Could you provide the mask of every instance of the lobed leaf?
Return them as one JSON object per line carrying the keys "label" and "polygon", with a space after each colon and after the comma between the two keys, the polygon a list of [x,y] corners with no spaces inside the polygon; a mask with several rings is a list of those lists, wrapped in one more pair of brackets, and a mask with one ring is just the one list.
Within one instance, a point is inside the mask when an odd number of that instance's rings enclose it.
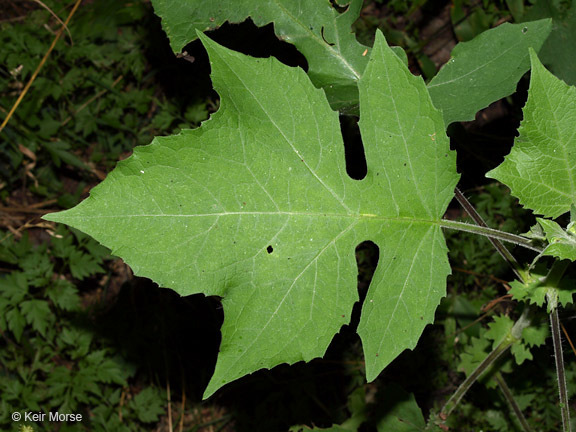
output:
{"label": "lobed leaf", "polygon": [[471,41],[459,43],[452,51],[451,58],[427,86],[435,106],[442,110],[446,125],[456,121],[467,121],[474,120],[476,113],[493,102],[514,93],[518,81],[530,69],[529,48],[531,47],[538,51],[549,35],[552,27],[550,18],[537,21],[518,24],[506,23],[482,33]]}
{"label": "lobed leaf", "polygon": [[450,270],[439,221],[452,197],[458,177],[441,115],[433,106],[422,80],[412,75],[379,34],[364,77],[360,81],[361,128],[369,173],[361,182],[347,176],[338,114],[330,109],[323,91],[314,88],[302,69],[286,67],[274,59],[255,59],[226,49],[200,34],[211,58],[213,84],[221,99],[220,110],[198,129],[182,131],[181,135],[155,139],[151,145],[138,148],[92,191],[90,197],[71,210],[45,216],[49,220],[66,223],[88,233],[130,264],[135,272],[183,295],[198,293],[221,296],[225,315],[220,351],[214,375],[206,391],[205,398],[227,383],[258,369],[320,357],[342,325],[349,323],[354,302],[358,301],[355,248],[361,241],[372,240],[380,247],[380,261],[364,304],[359,331],[364,346],[368,379],[372,379],[404,349],[414,347],[425,325],[433,320],[435,310],[445,291],[446,277]]}
{"label": "lobed leaf", "polygon": [[555,218],[569,211],[571,206],[576,203],[576,138],[573,128],[576,123],[576,88],[567,85],[546,70],[532,49],[531,54],[532,72],[527,102],[523,110],[524,118],[519,129],[519,135],[510,153],[501,165],[487,173],[487,177],[494,178],[507,185],[523,205],[546,217]]}

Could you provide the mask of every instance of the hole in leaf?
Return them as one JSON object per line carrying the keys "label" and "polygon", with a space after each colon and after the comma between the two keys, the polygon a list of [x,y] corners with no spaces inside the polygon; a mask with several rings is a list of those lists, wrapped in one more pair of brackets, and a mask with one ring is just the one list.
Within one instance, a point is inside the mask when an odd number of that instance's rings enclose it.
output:
{"label": "hole in leaf", "polygon": [[350,324],[350,328],[355,332],[359,323],[362,307],[366,297],[368,289],[379,260],[379,249],[377,245],[370,241],[365,241],[356,247],[356,259],[358,270],[358,285],[359,301],[354,305]]}
{"label": "hole in leaf", "polygon": [[271,254],[273,251],[273,247],[270,245],[269,245],[266,250],[267,250],[268,254]]}
{"label": "hole in leaf", "polygon": [[334,46],[335,44],[336,43],[332,43],[326,40],[326,38],[324,34],[324,26],[322,26],[321,29],[321,34],[322,38],[326,44],[331,45],[329,46]]}
{"label": "hole in leaf", "polygon": [[358,118],[351,116],[341,116],[340,119],[341,130],[344,142],[345,151],[346,169],[347,173],[352,179],[359,180],[363,179],[367,173],[367,166],[363,144],[361,139],[360,132],[358,125]]}
{"label": "hole in leaf", "polygon": [[523,34],[527,33],[528,29],[529,28],[525,27],[522,29],[522,33],[525,33]]}
{"label": "hole in leaf", "polygon": [[345,5],[338,4],[343,2],[341,0],[340,2],[337,0],[330,0],[330,2],[333,8],[335,9],[341,14],[347,11],[349,5],[345,4]]}

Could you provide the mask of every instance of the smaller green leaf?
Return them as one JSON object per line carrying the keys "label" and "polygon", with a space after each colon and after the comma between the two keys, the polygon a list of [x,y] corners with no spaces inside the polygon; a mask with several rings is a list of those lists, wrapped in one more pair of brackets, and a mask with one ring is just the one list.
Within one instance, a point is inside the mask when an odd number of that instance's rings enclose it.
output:
{"label": "smaller green leaf", "polygon": [[533,240],[533,243],[541,243],[546,241],[546,237],[544,232],[542,228],[539,224],[535,224],[537,225],[532,226],[528,232],[527,233],[523,233],[522,236]]}
{"label": "smaller green leaf", "polygon": [[451,53],[451,58],[428,85],[431,97],[436,107],[442,110],[446,125],[456,121],[466,121],[473,120],[477,112],[495,101],[511,94],[516,90],[517,83],[530,66],[528,47],[538,50],[551,32],[551,20],[545,19],[521,24],[504,24],[482,33],[471,41],[459,43]]}
{"label": "smaller green leaf", "polygon": [[45,141],[44,146],[49,153],[52,157],[54,164],[58,167],[60,167],[62,162],[83,170],[89,170],[89,167],[77,156],[71,152],[70,144],[62,141]]}
{"label": "smaller green leaf", "polygon": [[532,71],[527,103],[523,109],[524,116],[513,149],[500,166],[485,175],[499,180],[510,188],[513,195],[519,198],[521,204],[547,217],[555,218],[567,212],[576,201],[576,137],[573,130],[576,123],[576,88],[568,86],[545,69],[532,49],[531,53]]}
{"label": "smaller green leaf", "polygon": [[544,345],[546,340],[549,335],[549,329],[547,325],[541,325],[537,326],[532,324],[531,326],[524,328],[522,334],[522,339],[527,346],[531,347],[535,347]]}
{"label": "smaller green leaf", "polygon": [[89,351],[92,340],[92,335],[89,331],[83,330],[76,328],[64,328],[60,336],[59,341],[68,346],[72,349],[72,359],[83,357],[87,355]]}
{"label": "smaller green leaf", "polygon": [[45,335],[48,327],[54,320],[47,301],[35,299],[33,300],[28,300],[21,303],[20,308],[28,323],[32,325],[32,328],[40,333],[40,334]]}
{"label": "smaller green leaf", "polygon": [[26,321],[24,317],[17,308],[15,308],[7,312],[6,316],[6,320],[9,328],[12,332],[16,341],[20,342],[23,331]]}
{"label": "smaller green leaf", "polygon": [[54,272],[53,265],[49,257],[45,252],[45,248],[39,248],[21,258],[18,265],[23,269],[29,284],[36,287],[42,287],[49,283]]}
{"label": "smaller green leaf", "polygon": [[534,282],[525,284],[519,281],[514,281],[510,283],[511,290],[510,288],[509,293],[514,299],[520,301],[526,301],[529,303],[542,307],[545,301],[546,297],[546,289],[540,286],[538,282]]}
{"label": "smaller green leaf", "polygon": [[148,423],[156,422],[161,415],[165,413],[164,399],[156,389],[152,387],[147,387],[135,396],[129,406],[135,411],[136,415],[141,422]]}
{"label": "smaller green leaf", "polygon": [[543,62],[550,67],[551,71],[558,77],[571,85],[576,85],[576,57],[574,54],[574,46],[576,46],[576,3],[573,1],[560,1],[538,0],[522,19],[528,20],[546,17],[552,18],[552,32],[540,51],[539,55]]}
{"label": "smaller green leaf", "polygon": [[494,349],[505,339],[510,336],[510,332],[514,324],[514,322],[507,316],[502,315],[494,317],[494,321],[489,324],[489,329],[484,336],[488,339],[493,340],[492,348]]}
{"label": "smaller green leaf", "polygon": [[12,264],[17,264],[18,262],[18,258],[12,251],[8,245],[0,243],[0,262],[2,262]]}
{"label": "smaller green leaf", "polygon": [[561,226],[552,220],[537,218],[538,222],[544,230],[546,238],[549,244],[544,250],[543,255],[552,256],[561,259],[568,259],[572,261],[576,261],[576,235],[568,231],[561,228]]}
{"label": "smaller green leaf", "polygon": [[514,343],[511,348],[511,352],[514,356],[516,364],[520,365],[526,360],[532,360],[533,357],[528,347],[521,343]]}
{"label": "smaller green leaf", "polygon": [[[522,334],[522,339],[518,340],[513,338],[511,333],[514,323],[512,319],[507,316],[497,316],[492,323],[489,324],[489,329],[485,332],[484,337],[493,341],[492,348],[493,350],[503,341],[507,339],[513,342],[511,349],[512,354],[513,354],[518,365],[522,364],[527,359],[532,359],[532,355],[529,348],[530,344],[527,346],[524,341],[524,331]],[[533,342],[538,341],[538,334],[530,333],[526,333],[530,337],[534,337]]]}
{"label": "smaller green leaf", "polygon": [[[458,366],[458,370],[464,372],[467,377],[479,366],[481,362],[485,360],[492,348],[491,345],[490,340],[482,336],[479,338],[471,338],[470,343],[466,346],[465,350],[460,357],[460,362]],[[508,360],[503,363],[503,365],[500,360],[495,364],[490,365],[483,374],[479,377],[478,381],[481,382],[489,388],[493,388],[497,386],[496,381],[492,379],[495,373],[500,372],[511,372],[511,362]]]}
{"label": "smaller green leaf", "polygon": [[97,373],[97,377],[99,381],[106,383],[114,383],[120,385],[126,385],[126,381],[128,377],[127,371],[122,367],[123,365],[114,359],[106,359],[98,366]]}
{"label": "smaller green leaf", "polygon": [[[574,294],[576,293],[576,284],[569,278],[562,279],[557,287],[546,285],[546,273],[545,269],[537,269],[531,272],[530,279],[524,284],[518,281],[514,281],[510,283],[511,288],[509,292],[515,300],[525,301],[542,307],[549,296],[556,299],[559,305],[564,305],[572,303]],[[550,304],[547,305],[548,312],[550,312]]]}
{"label": "smaller green leaf", "polygon": [[105,272],[99,264],[99,260],[88,254],[85,254],[77,250],[74,251],[69,254],[70,263],[70,270],[74,278],[81,280],[89,276],[100,273]]}
{"label": "smaller green leaf", "polygon": [[54,303],[60,309],[68,311],[76,309],[80,303],[77,289],[73,284],[66,280],[62,279],[58,279],[51,284],[46,290],[46,294]]}
{"label": "smaller green leaf", "polygon": [[28,282],[24,273],[20,272],[13,272],[0,279],[0,295],[8,301],[12,305],[16,305],[22,301],[28,292]]}
{"label": "smaller green leaf", "polygon": [[393,385],[387,386],[385,395],[382,401],[382,407],[379,412],[383,414],[382,418],[376,426],[377,432],[413,432],[424,431],[426,424],[423,414],[416,401],[414,395],[406,392],[398,386]]}

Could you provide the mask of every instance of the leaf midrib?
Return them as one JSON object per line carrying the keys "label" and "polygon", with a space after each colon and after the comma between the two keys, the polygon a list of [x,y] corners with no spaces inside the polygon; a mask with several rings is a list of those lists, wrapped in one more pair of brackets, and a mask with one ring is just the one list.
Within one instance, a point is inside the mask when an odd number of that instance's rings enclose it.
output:
{"label": "leaf midrib", "polygon": [[96,215],[92,216],[88,215],[76,216],[71,215],[63,217],[63,220],[82,219],[82,220],[91,219],[143,218],[190,218],[213,217],[238,216],[288,216],[322,218],[361,219],[380,221],[387,221],[413,223],[428,223],[434,225],[440,224],[440,220],[421,219],[419,218],[394,216],[386,216],[368,213],[347,214],[316,212],[300,212],[278,211],[266,212],[256,211],[250,212],[225,212],[213,213],[191,214],[132,214]]}

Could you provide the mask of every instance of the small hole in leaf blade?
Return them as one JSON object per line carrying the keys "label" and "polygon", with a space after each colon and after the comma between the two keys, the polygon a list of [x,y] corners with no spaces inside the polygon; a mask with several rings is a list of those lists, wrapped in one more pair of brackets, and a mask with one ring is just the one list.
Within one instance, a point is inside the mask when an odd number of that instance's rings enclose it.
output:
{"label": "small hole in leaf blade", "polygon": [[267,250],[268,254],[271,254],[273,251],[273,247],[270,245],[269,245],[266,250]]}

